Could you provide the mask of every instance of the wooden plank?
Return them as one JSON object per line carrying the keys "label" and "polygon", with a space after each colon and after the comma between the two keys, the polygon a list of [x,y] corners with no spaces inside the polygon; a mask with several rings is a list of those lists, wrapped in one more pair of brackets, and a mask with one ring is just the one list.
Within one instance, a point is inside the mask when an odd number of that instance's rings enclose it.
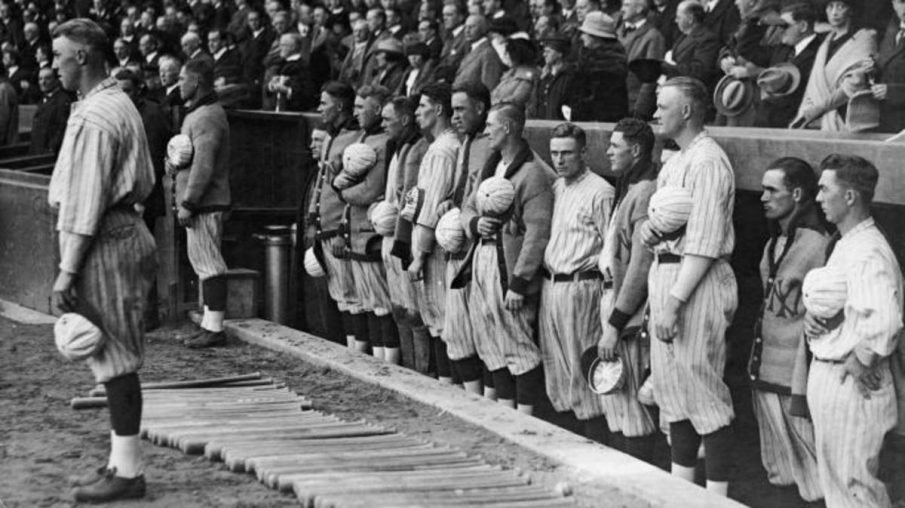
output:
{"label": "wooden plank", "polygon": [[389,472],[408,471],[466,469],[486,465],[477,458],[462,458],[460,459],[450,459],[428,463],[419,460],[399,459],[391,463],[368,464],[366,465],[350,463],[320,463],[312,465],[300,464],[289,471],[284,471],[267,475],[263,477],[258,477],[265,485],[286,492],[291,491],[294,480],[310,473],[337,472],[356,474],[367,472]]}
{"label": "wooden plank", "polygon": [[246,439],[214,440],[208,443],[205,448],[205,456],[212,460],[225,460],[227,456],[234,454],[252,453],[256,450],[273,447],[277,448],[285,446],[307,446],[316,447],[324,443],[332,442],[357,443],[365,444],[370,443],[384,443],[407,442],[411,439],[397,434],[382,434],[354,437],[319,439],[301,439],[289,437],[254,436]]}

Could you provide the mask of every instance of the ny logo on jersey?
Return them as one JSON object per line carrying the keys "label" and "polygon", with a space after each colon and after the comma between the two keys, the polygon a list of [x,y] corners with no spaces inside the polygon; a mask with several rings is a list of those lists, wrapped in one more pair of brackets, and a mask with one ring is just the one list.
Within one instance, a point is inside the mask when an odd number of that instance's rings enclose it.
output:
{"label": "ny logo on jersey", "polygon": [[801,313],[800,307],[801,303],[801,291],[802,281],[797,279],[789,280],[780,279],[775,281],[770,289],[765,308],[765,311],[774,313],[778,318],[786,318],[793,317]]}

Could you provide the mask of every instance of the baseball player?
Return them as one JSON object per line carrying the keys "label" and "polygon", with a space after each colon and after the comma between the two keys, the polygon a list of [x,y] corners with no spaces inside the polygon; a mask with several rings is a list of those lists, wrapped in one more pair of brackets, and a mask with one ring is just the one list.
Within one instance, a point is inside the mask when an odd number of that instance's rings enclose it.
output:
{"label": "baseball player", "polygon": [[475,241],[470,256],[457,275],[452,287],[464,287],[464,282],[470,279],[472,284],[469,299],[478,354],[492,373],[498,402],[514,407],[526,414],[532,413],[542,376],[540,351],[534,340],[534,333],[541,282],[541,267],[546,246],[550,236],[550,223],[553,210],[553,170],[541,163],[522,136],[525,122],[524,110],[520,106],[505,103],[492,107],[488,116],[486,131],[493,151],[481,170],[480,182],[492,176],[507,178],[515,189],[514,201],[509,211],[501,218],[479,215],[475,202],[475,192],[468,198],[462,212],[462,221],[470,238]]}
{"label": "baseball player", "polygon": [[[382,256],[385,267],[393,315],[398,329],[402,365],[426,374],[429,368],[430,348],[430,335],[420,316],[417,297],[418,292],[406,269],[411,260],[411,223],[398,215],[394,234],[383,239]],[[429,145],[420,134],[414,115],[415,104],[407,97],[398,97],[387,103],[382,110],[383,125],[388,135],[387,152],[390,156],[384,200],[401,209],[407,192],[415,186],[421,161]]]}
{"label": "baseball player", "polygon": [[[452,95],[452,123],[463,139],[456,166],[453,195],[444,208],[462,207],[466,198],[474,191],[478,174],[490,152],[489,140],[484,132],[487,113],[490,107],[490,93],[482,83],[469,83],[454,87]],[[448,355],[457,374],[467,391],[493,399],[495,395],[491,381],[485,387],[484,368],[477,354],[469,309],[468,292],[471,288],[449,289],[446,302],[443,340],[447,344]],[[465,245],[460,252],[447,254],[447,280],[452,281],[466,257],[469,245]]]}
{"label": "baseball player", "polygon": [[[367,85],[359,88],[354,104],[354,112],[361,130],[357,142],[370,146],[377,155],[375,164],[363,175],[351,181],[345,173],[339,173],[332,183],[340,198],[347,203],[344,213],[347,226],[345,236],[347,249],[358,299],[364,311],[357,316],[363,328],[356,332],[357,347],[365,353],[369,342],[374,357],[399,364],[399,340],[396,325],[391,314],[392,307],[381,255],[382,239],[375,231],[368,217],[368,208],[383,196],[386,184],[386,151],[387,135],[383,129],[380,112],[390,92],[384,88]],[[366,337],[368,342],[363,341],[361,337]]]}
{"label": "baseball player", "polygon": [[591,391],[583,374],[580,361],[583,351],[594,344],[601,332],[598,310],[605,283],[603,274],[597,269],[597,260],[602,249],[614,196],[614,188],[601,177],[593,173],[587,165],[586,133],[575,124],[559,124],[553,131],[550,140],[550,151],[553,167],[559,176],[553,184],[554,201],[549,242],[544,253],[539,318],[539,336],[545,374],[547,394],[555,410],[561,412],[571,411],[583,423],[586,437],[605,443],[608,439],[601,397]]}
{"label": "baseball player", "polygon": [[453,378],[445,343],[440,339],[443,333],[444,309],[446,302],[446,262],[444,252],[436,245],[434,230],[439,219],[440,205],[452,197],[456,163],[460,144],[455,132],[450,123],[451,111],[451,91],[448,84],[436,84],[423,88],[416,116],[422,133],[432,141],[421,163],[416,187],[408,196],[414,203],[412,243],[412,262],[408,269],[410,274],[421,281],[420,286],[423,295],[419,300],[421,316],[430,331],[438,378],[445,383],[452,383]]}
{"label": "baseball player", "polygon": [[902,328],[903,283],[901,271],[891,247],[871,216],[870,208],[879,174],[874,165],[861,157],[833,154],[822,161],[817,200],[829,221],[837,226],[839,236],[827,261],[827,268],[834,267],[846,274],[846,298],[839,325],[834,326],[807,313],[805,320],[805,331],[813,357],[808,377],[807,398],[813,421],[820,483],[828,507],[890,507],[890,500],[883,482],[877,478],[879,456],[885,435],[897,424],[897,403],[889,362],[898,345],[898,334]]}
{"label": "baseball player", "polygon": [[310,205],[308,223],[314,231],[309,233],[315,238],[314,251],[326,269],[328,291],[341,313],[348,347],[364,351],[367,346],[367,319],[357,294],[347,251],[346,242],[342,235],[345,205],[331,184],[341,170],[343,150],[362,136],[353,114],[355,92],[351,87],[343,83],[333,81],[325,84],[322,88],[318,110],[327,133],[322,147],[318,175]]}
{"label": "baseball player", "polygon": [[759,429],[762,461],[771,485],[797,485],[800,496],[810,502],[819,500],[823,496],[819,484],[813,426],[809,420],[792,414],[792,379],[798,349],[802,338],[804,312],[801,290],[805,275],[812,269],[823,265],[829,237],[816,207],[817,177],[812,167],[800,158],[785,157],[771,163],[762,178],[763,193],[761,199],[769,226],[770,236],[760,264],[761,279],[764,286],[764,300],[755,329],[755,335],[748,369],[753,389],[752,402]]}
{"label": "baseball player", "polygon": [[676,141],[681,150],[666,162],[658,177],[657,187],[676,186],[688,189],[693,197],[693,206],[682,236],[666,238],[646,221],[641,227],[643,241],[654,249],[655,257],[649,276],[650,321],[652,325],[651,364],[653,386],[663,419],[670,424],[672,475],[693,481],[698,449],[702,438],[705,444],[707,489],[722,495],[727,494],[731,440],[731,425],[734,415],[729,389],[722,379],[726,360],[725,333],[737,307],[737,285],[729,261],[735,239],[732,218],[734,202],[734,174],[726,154],[702,128],[710,99],[705,85],[694,78],[678,77],[666,81],[658,95],[658,113],[663,136]]}
{"label": "baseball player", "polygon": [[89,19],[74,19],[59,25],[53,32],[54,67],[59,70],[62,86],[68,91],[80,91],[81,99],[72,112],[49,185],[48,203],[59,212],[56,227],[59,233],[60,270],[53,287],[54,305],[64,312],[79,312],[104,331],[105,342],[101,350],[88,360],[97,381],[104,384],[110,410],[111,446],[109,460],[105,466],[73,480],[75,501],[98,502],[144,497],[146,490],[139,435],[142,412],[142,394],[138,371],[144,360],[143,320],[145,301],[156,271],[156,249],[153,238],[135,207],[150,194],[154,184],[154,170],[141,118],[130,99],[106,73],[106,59],[109,43],[103,29]]}
{"label": "baseball player", "polygon": [[176,169],[175,180],[176,184],[177,218],[180,225],[186,228],[186,243],[189,260],[202,285],[204,308],[200,333],[186,339],[185,345],[190,348],[205,348],[223,344],[226,338],[223,329],[227,298],[226,264],[220,251],[224,217],[230,206],[229,161],[229,126],[225,111],[219,103],[213,87],[214,74],[212,63],[197,58],[186,63],[180,72],[179,85],[186,107],[181,133],[190,138],[194,151],[190,166],[183,170]]}
{"label": "baseball player", "polygon": [[646,122],[635,119],[622,119],[614,128],[607,153],[609,157],[611,170],[618,176],[615,202],[600,258],[601,271],[612,286],[605,289],[600,304],[600,320],[602,327],[597,354],[604,360],[621,359],[626,373],[624,386],[621,390],[601,397],[609,429],[613,434],[610,441],[611,445],[642,460],[651,461],[653,454],[655,423],[648,411],[638,400],[638,392],[649,364],[649,342],[640,330],[647,301],[647,278],[652,260],[652,254],[640,239],[640,225],[646,219],[649,201],[655,189],[657,167],[652,160],[652,152],[655,139],[653,131]]}

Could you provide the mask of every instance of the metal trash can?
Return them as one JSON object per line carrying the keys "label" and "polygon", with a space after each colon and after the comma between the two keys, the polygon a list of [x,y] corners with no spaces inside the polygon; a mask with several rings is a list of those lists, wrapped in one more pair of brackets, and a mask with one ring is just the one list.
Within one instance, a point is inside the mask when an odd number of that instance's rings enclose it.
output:
{"label": "metal trash can", "polygon": [[264,243],[265,265],[264,288],[264,318],[277,323],[286,325],[290,324],[289,305],[289,277],[291,246],[290,227],[283,225],[265,226],[265,233],[254,235]]}

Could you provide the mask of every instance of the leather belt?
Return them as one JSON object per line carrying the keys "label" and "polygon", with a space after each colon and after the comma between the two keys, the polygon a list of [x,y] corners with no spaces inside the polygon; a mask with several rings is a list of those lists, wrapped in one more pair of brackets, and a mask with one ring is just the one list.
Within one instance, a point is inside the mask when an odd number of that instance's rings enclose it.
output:
{"label": "leather belt", "polygon": [[[546,270],[542,270],[542,275],[546,280],[551,280],[555,283],[570,282],[575,282],[591,280],[604,280],[604,276],[600,271],[594,270],[590,270],[572,273],[573,274],[552,274]],[[612,281],[606,280],[604,283],[604,288],[608,289],[612,288]]]}
{"label": "leather belt", "polygon": [[676,254],[668,253],[659,253],[655,254],[656,261],[660,264],[676,264],[681,262],[681,256]]}
{"label": "leather belt", "polygon": [[832,364],[840,364],[844,363],[844,360],[836,359],[825,359],[814,356],[813,359],[819,362],[827,363]]}

